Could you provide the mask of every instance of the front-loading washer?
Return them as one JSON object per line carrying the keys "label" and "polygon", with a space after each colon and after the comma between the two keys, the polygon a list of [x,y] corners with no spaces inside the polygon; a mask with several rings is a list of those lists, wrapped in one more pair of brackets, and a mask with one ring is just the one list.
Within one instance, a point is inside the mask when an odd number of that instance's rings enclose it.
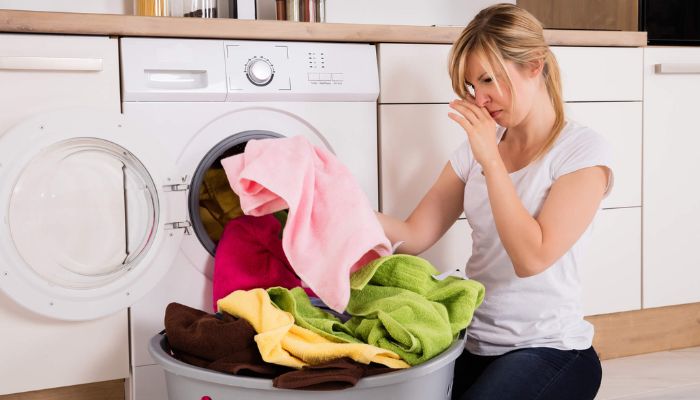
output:
{"label": "front-loading washer", "polygon": [[180,203],[187,205],[186,215],[172,226],[181,232],[183,238],[174,261],[161,281],[130,309],[131,365],[130,395],[137,400],[167,399],[163,372],[147,352],[148,340],[163,327],[164,309],[171,302],[177,302],[213,313],[212,296],[213,257],[216,246],[216,234],[203,218],[202,187],[209,174],[219,172],[221,159],[242,152],[249,140],[302,135],[315,145],[330,150],[347,166],[376,209],[378,205],[378,170],[376,101],[379,89],[375,47],[367,44],[232,41],[220,40],[123,38],[120,43],[124,118],[149,128],[148,135],[159,140],[161,151],[176,161],[177,179],[165,187]]}

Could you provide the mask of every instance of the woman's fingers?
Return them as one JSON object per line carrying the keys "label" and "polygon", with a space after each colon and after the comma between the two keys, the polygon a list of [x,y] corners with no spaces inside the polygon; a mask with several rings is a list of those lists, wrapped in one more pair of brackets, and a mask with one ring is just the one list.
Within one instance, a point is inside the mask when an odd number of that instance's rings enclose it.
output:
{"label": "woman's fingers", "polygon": [[473,129],[473,125],[465,118],[462,115],[450,112],[448,112],[448,117],[455,121],[466,131],[467,135],[471,134],[470,133]]}
{"label": "woman's fingers", "polygon": [[486,121],[492,119],[485,107],[480,107],[471,101],[459,100],[455,100],[449,104],[452,106],[453,105],[458,108],[464,110],[468,110],[472,112],[477,121]]}
{"label": "woman's fingers", "polygon": [[[473,108],[467,107],[467,103],[450,102],[450,107],[461,114],[473,124],[476,124],[480,119],[478,115]],[[475,108],[476,106],[471,105]]]}

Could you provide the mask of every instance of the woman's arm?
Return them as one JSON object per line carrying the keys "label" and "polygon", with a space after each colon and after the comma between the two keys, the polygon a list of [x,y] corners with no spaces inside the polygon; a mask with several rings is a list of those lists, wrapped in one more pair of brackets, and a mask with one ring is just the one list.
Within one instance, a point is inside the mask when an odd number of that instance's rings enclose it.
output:
{"label": "woman's arm", "polygon": [[524,207],[501,159],[498,158],[486,165],[482,165],[486,179],[489,198],[497,230],[504,247],[512,262],[517,276],[522,277],[533,276],[545,270],[566,253],[581,236],[593,219],[603,197],[609,177],[609,169],[602,166],[588,167],[562,176],[554,182],[537,218],[533,218]]}
{"label": "woman's arm", "polygon": [[464,184],[448,162],[443,169],[439,177],[408,218],[405,221],[377,212],[379,221],[391,242],[405,241],[397,251],[408,254],[419,254],[434,244],[448,230],[463,211]]}

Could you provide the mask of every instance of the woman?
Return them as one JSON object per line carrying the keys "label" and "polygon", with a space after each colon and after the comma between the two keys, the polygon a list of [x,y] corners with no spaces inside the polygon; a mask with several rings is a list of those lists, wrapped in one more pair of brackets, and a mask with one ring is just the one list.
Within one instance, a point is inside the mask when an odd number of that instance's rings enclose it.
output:
{"label": "woman", "polygon": [[473,251],[467,265],[467,276],[486,285],[486,297],[469,327],[466,350],[456,363],[453,390],[453,399],[593,399],[597,393],[601,378],[600,360],[592,347],[593,327],[583,319],[578,272],[581,256],[590,232],[589,228],[602,200],[612,188],[611,152],[608,143],[590,129],[565,119],[558,65],[554,56],[544,41],[542,26],[531,14],[511,4],[500,4],[482,10],[464,30],[453,46],[449,62],[449,70],[454,91],[461,98],[450,103],[452,111],[447,115],[464,129],[467,139],[455,152],[432,187],[405,221],[379,214],[379,220],[391,242],[404,241],[397,251],[418,255],[438,240],[463,212],[472,228]]}

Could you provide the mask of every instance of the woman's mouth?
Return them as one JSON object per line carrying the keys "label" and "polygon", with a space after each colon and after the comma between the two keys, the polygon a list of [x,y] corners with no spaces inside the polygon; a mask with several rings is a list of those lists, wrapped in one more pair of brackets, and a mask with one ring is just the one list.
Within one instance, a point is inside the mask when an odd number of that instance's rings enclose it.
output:
{"label": "woman's mouth", "polygon": [[499,110],[495,111],[491,111],[489,112],[490,116],[494,119],[501,115],[502,111],[503,110]]}

